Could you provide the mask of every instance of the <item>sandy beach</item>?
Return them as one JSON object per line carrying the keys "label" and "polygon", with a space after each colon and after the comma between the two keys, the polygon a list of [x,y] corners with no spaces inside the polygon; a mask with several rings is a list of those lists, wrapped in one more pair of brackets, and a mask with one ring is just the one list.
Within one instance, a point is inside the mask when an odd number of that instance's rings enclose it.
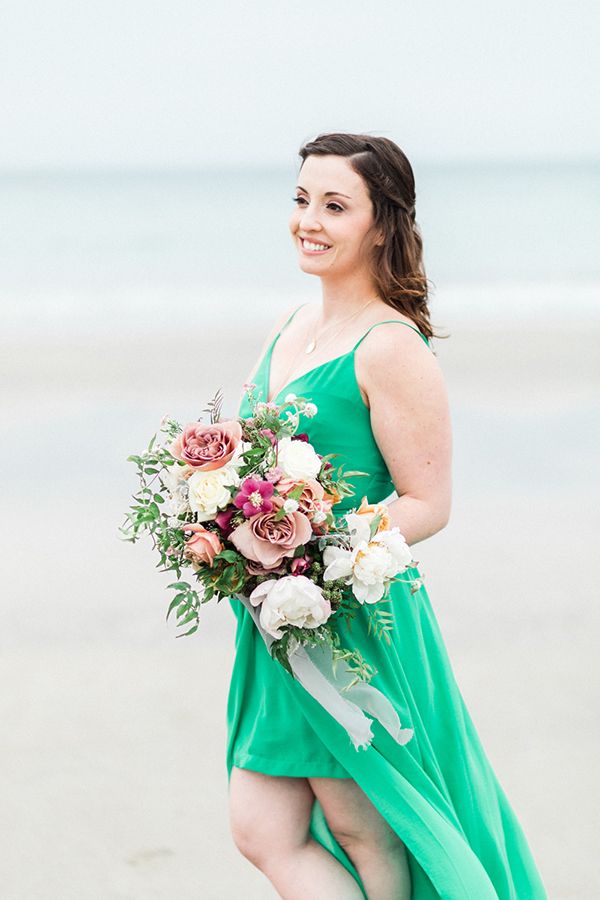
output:
{"label": "sandy beach", "polygon": [[[2,542],[8,575],[3,596],[2,654],[2,828],[7,845],[0,864],[1,895],[8,900],[253,900],[277,896],[264,877],[239,855],[229,834],[225,758],[225,710],[233,652],[234,620],[228,605],[208,607],[197,634],[176,641],[174,626],[165,624],[168,576],[157,573],[149,539],[133,545],[119,541],[117,530],[135,487],[133,466],[125,457],[144,448],[166,412],[181,420],[196,419],[219,387],[225,393],[224,414],[233,414],[265,331],[263,323],[250,333],[221,328],[216,333],[145,338],[90,337],[8,342],[3,358],[3,495]],[[597,471],[600,326],[566,319],[562,324],[472,327],[443,322],[453,337],[434,344],[448,383],[454,429],[454,501],[449,526],[415,550],[461,689],[497,774],[523,826],[552,900],[589,900],[600,882],[597,861],[598,619],[596,554],[600,508]],[[232,361],[227,372],[221,363],[224,349]]]}

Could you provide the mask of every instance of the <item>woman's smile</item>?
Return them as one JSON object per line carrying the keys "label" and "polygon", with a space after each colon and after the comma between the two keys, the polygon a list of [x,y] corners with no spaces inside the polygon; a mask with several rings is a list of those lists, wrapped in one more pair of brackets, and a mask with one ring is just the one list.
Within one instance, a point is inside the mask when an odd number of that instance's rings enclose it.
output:
{"label": "woman's smile", "polygon": [[299,241],[302,251],[308,255],[321,255],[332,249],[331,246],[317,241],[309,241],[300,237]]}

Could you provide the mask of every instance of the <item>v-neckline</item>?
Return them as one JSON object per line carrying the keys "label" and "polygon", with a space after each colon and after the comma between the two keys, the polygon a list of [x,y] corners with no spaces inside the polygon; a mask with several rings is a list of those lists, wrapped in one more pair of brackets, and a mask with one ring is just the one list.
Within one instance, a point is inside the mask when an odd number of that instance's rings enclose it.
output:
{"label": "v-neckline", "polygon": [[281,334],[281,331],[273,340],[265,356],[266,369],[263,375],[263,383],[265,390],[266,402],[274,402],[277,397],[284,391],[302,379],[319,370],[344,358],[354,354],[354,348],[347,352],[339,355],[316,366],[308,370],[282,386],[269,400],[268,397],[270,388],[271,366],[271,362],[273,349]]}

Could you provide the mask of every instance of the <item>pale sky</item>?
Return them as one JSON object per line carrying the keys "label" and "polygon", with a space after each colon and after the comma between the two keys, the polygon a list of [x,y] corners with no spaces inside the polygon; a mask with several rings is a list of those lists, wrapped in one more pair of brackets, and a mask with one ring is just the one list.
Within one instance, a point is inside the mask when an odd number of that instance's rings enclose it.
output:
{"label": "pale sky", "polygon": [[0,168],[118,166],[166,167],[222,164],[295,165],[300,143],[325,130],[365,131],[395,139],[411,158],[423,161],[600,158],[600,3],[596,0],[568,2],[541,0],[458,0],[371,2],[348,0],[241,2],[190,0],[5,0],[2,5],[0,44],[0,106],[2,113]]}

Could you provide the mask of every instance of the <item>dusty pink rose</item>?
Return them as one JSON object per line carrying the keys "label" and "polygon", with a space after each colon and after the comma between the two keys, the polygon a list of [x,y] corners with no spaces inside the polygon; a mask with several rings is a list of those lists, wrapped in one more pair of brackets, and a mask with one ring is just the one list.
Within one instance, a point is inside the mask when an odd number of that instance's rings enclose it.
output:
{"label": "dusty pink rose", "polygon": [[279,493],[285,496],[295,488],[302,484],[304,489],[297,500],[299,506],[299,510],[312,519],[312,517],[319,507],[319,503],[323,500],[325,493],[323,486],[317,480],[308,478],[302,482],[296,481],[284,475],[277,483],[277,489]]}
{"label": "dusty pink rose", "polygon": [[170,448],[171,454],[186,463],[197,471],[206,471],[220,468],[231,460],[242,438],[242,428],[240,422],[232,420],[213,424],[192,423],[187,425],[181,434],[175,439]]}
{"label": "dusty pink rose", "polygon": [[293,556],[295,549],[308,541],[312,533],[310,521],[304,513],[297,511],[288,514],[279,520],[275,521],[278,505],[272,511],[258,514],[235,528],[229,535],[229,539],[244,557],[259,564],[270,571],[279,566],[284,558]]}
{"label": "dusty pink rose", "polygon": [[213,565],[214,557],[223,550],[223,546],[217,534],[205,528],[199,524],[187,523],[181,528],[185,532],[193,532],[192,536],[186,542],[184,552],[184,556],[194,564],[198,565],[203,564]]}
{"label": "dusty pink rose", "polygon": [[286,574],[285,563],[276,568],[267,570],[262,566],[255,562],[248,560],[245,565],[246,571],[250,576],[279,574],[283,575]]}

